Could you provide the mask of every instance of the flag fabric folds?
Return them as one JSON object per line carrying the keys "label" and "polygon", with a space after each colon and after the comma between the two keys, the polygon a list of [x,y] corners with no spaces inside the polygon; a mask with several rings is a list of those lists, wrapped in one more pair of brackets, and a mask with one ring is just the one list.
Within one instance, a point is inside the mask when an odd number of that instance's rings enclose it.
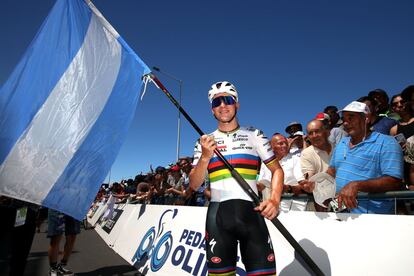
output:
{"label": "flag fabric folds", "polygon": [[84,217],[99,188],[114,161],[133,118],[142,84],[142,76],[150,72],[149,68],[130,48],[89,0],[58,0],[14,71],[0,90],[0,194],[55,209],[79,219]]}

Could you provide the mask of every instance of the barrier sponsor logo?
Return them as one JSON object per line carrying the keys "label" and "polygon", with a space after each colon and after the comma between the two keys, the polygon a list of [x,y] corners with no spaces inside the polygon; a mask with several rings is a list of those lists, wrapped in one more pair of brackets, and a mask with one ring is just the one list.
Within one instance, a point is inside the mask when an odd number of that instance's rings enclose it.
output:
{"label": "barrier sponsor logo", "polygon": [[[180,210],[176,209],[167,209],[162,213],[158,222],[158,226],[151,226],[143,236],[131,260],[138,271],[143,275],[155,273],[175,273],[179,270],[185,273],[180,275],[206,276],[208,272],[206,258],[206,240],[203,233],[191,229],[181,228],[179,231],[176,226],[180,224],[180,220],[184,219],[177,216]],[[222,263],[221,257],[212,257],[211,261],[215,263]],[[245,275],[245,271],[241,268],[237,267],[236,273],[241,276]],[[170,230],[164,228],[172,228]]]}
{"label": "barrier sponsor logo", "polygon": [[143,267],[145,272],[148,271],[148,260],[149,262],[149,268],[154,272],[158,271],[165,263],[171,251],[173,243],[173,239],[172,235],[170,231],[164,233],[164,226],[165,222],[163,220],[165,215],[171,215],[173,220],[176,216],[179,210],[175,209],[167,209],[161,216],[158,225],[157,229],[153,226],[147,231],[140,243],[131,261],[133,261],[134,265],[137,269]]}

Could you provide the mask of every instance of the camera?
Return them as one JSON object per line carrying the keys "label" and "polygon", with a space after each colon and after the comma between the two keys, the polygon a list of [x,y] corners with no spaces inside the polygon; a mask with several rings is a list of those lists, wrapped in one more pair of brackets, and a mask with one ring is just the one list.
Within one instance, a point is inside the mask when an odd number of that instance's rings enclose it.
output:
{"label": "camera", "polygon": [[338,201],[337,197],[336,199],[335,197],[334,199],[332,199],[329,203],[330,210],[336,213],[338,212],[342,212],[343,210],[347,209],[347,208],[343,202],[341,208],[339,208]]}

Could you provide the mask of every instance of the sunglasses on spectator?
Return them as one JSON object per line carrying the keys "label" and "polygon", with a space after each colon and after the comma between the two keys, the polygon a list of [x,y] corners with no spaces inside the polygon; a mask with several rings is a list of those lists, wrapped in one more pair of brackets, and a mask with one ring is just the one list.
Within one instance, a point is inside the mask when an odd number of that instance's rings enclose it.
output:
{"label": "sunglasses on spectator", "polygon": [[232,105],[236,103],[235,99],[231,96],[219,96],[221,97],[214,98],[212,102],[212,108],[215,108],[221,105],[222,101],[225,105]]}

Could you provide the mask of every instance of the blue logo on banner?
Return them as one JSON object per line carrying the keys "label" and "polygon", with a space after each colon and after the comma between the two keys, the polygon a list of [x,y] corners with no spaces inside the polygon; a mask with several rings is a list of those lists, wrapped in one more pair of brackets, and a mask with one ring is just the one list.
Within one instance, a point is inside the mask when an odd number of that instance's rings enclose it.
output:
{"label": "blue logo on banner", "polygon": [[176,216],[179,210],[175,209],[167,209],[161,216],[158,225],[157,229],[153,226],[147,231],[140,243],[131,261],[134,262],[134,266],[138,269],[144,267],[144,271],[141,273],[145,275],[148,270],[147,260],[150,260],[150,267],[151,271],[155,272],[159,270],[165,263],[171,251],[173,243],[173,238],[170,231],[164,233],[164,226],[165,222],[163,220],[166,214],[172,215],[173,220]]}

